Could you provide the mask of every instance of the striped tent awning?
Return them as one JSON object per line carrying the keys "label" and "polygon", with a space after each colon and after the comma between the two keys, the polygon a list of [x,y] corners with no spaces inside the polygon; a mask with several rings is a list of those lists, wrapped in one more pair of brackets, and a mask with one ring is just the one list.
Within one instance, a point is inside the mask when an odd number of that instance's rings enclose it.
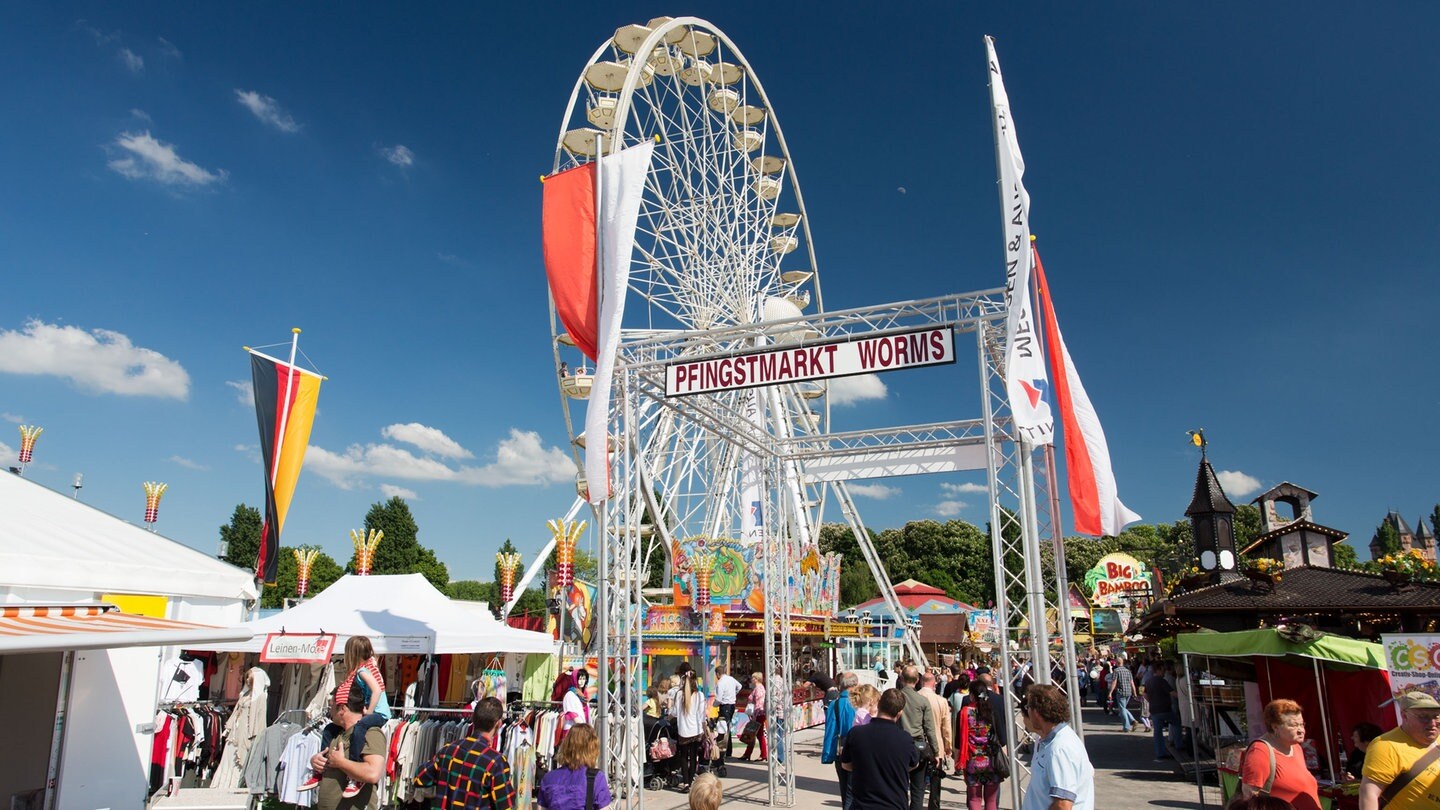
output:
{"label": "striped tent awning", "polygon": [[180,646],[191,644],[249,640],[254,633],[242,628],[225,628],[124,613],[109,605],[75,605],[0,606],[0,654],[148,646]]}

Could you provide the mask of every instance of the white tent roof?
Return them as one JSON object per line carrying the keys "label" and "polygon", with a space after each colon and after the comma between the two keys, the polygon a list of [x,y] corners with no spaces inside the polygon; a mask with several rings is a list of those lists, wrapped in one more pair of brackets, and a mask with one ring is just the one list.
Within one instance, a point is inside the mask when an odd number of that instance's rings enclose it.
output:
{"label": "white tent roof", "polygon": [[13,474],[0,472],[0,586],[199,597],[221,599],[256,599],[258,594],[251,572],[232,566],[183,544],[124,521],[77,500]]}
{"label": "white tent roof", "polygon": [[239,625],[256,633],[250,642],[203,645],[190,648],[250,652],[260,652],[269,633],[334,633],[341,648],[350,636],[363,635],[369,637],[377,654],[410,653],[553,653],[556,644],[548,634],[513,628],[498,621],[472,603],[453,601],[440,592],[421,574],[395,575],[345,576],[309,600],[273,616]]}

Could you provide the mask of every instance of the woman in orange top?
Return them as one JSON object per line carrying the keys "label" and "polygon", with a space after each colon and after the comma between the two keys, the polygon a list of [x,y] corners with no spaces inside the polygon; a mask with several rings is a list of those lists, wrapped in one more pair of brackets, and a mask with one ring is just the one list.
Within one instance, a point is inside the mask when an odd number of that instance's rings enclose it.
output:
{"label": "woman in orange top", "polygon": [[1266,705],[1262,716],[1269,732],[1249,746],[1242,759],[1241,795],[1247,798],[1259,793],[1265,793],[1291,803],[1296,810],[1321,810],[1317,782],[1306,766],[1305,756],[1301,746],[1305,738],[1305,725],[1300,704],[1281,698]]}

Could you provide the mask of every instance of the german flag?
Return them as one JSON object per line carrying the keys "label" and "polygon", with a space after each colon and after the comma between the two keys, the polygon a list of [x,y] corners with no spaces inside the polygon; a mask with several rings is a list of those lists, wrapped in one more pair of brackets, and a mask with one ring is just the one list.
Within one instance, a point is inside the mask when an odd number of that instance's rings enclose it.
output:
{"label": "german flag", "polygon": [[270,586],[276,582],[281,532],[298,481],[314,419],[322,376],[251,350],[252,377],[261,449],[265,472],[265,515],[255,577]]}

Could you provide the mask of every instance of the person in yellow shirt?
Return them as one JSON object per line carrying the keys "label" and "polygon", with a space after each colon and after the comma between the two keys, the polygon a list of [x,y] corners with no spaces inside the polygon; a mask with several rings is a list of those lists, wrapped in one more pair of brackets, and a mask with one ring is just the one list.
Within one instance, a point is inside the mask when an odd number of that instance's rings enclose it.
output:
{"label": "person in yellow shirt", "polygon": [[[1401,709],[1401,726],[1374,739],[1367,750],[1360,789],[1360,810],[1419,810],[1440,807],[1440,751],[1435,744],[1440,734],[1440,702],[1424,692],[1408,692],[1397,699]],[[1422,757],[1428,758],[1428,766],[1397,790],[1390,789],[1405,777]]]}

